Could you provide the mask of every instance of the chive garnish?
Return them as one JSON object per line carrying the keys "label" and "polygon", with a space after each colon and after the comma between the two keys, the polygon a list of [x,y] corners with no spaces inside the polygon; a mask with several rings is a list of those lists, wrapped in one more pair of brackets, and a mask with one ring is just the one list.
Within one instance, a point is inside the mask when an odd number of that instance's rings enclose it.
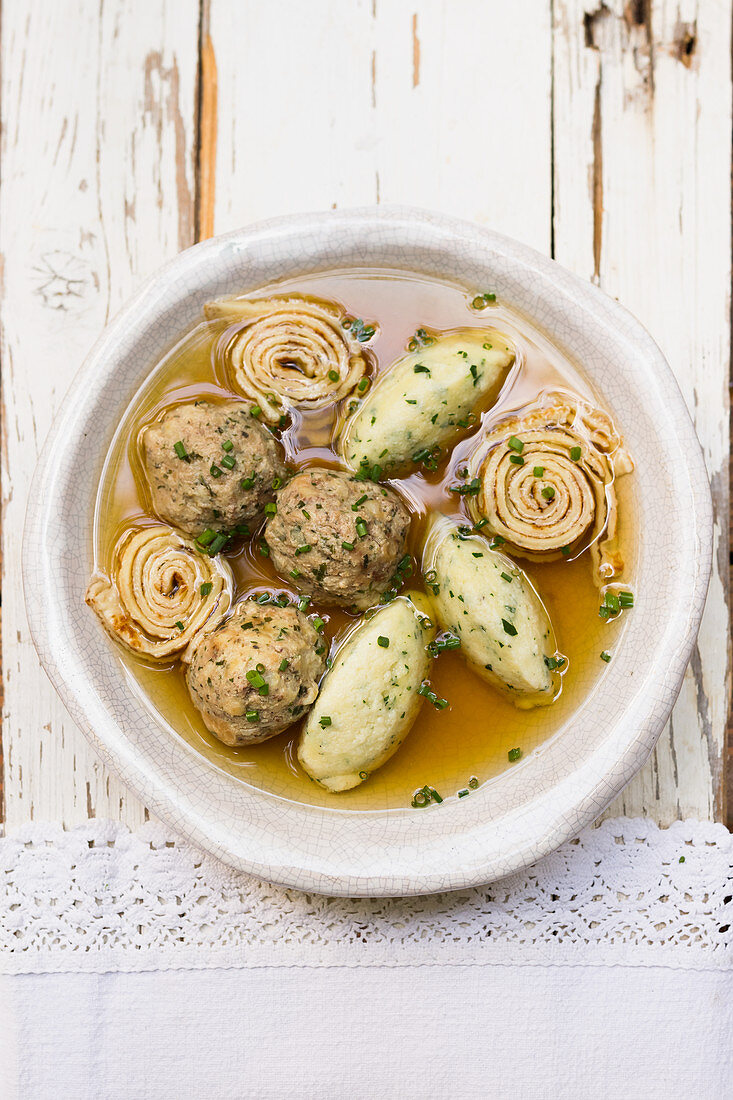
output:
{"label": "chive garnish", "polygon": [[229,536],[220,532],[215,537],[208,548],[208,553],[211,557],[215,556],[227,545],[230,540]]}
{"label": "chive garnish", "polygon": [[283,658],[279,666],[279,671],[282,672],[286,670],[289,666],[289,662],[288,659]]}
{"label": "chive garnish", "polygon": [[342,541],[342,548],[349,551],[353,550],[355,544],[352,542]]}
{"label": "chive garnish", "polygon": [[512,576],[502,571],[500,575],[503,579],[509,583],[513,582],[512,581]]}
{"label": "chive garnish", "polygon": [[215,478],[219,478],[222,474],[222,470],[216,465],[212,464],[210,468],[210,472],[211,476]]}
{"label": "chive garnish", "polygon": [[184,626],[182,622],[178,620],[175,624],[175,625],[182,633],[184,630]]}
{"label": "chive garnish", "polygon": [[325,626],[325,622],[322,618],[317,616],[312,620],[312,624],[315,630],[319,633],[321,633]]}
{"label": "chive garnish", "polygon": [[246,711],[246,720],[251,723],[256,723],[260,721],[260,714],[258,710],[254,709],[250,709]]}
{"label": "chive garnish", "polygon": [[539,478],[543,477],[544,473],[544,467],[540,466],[535,466],[533,469],[533,473],[535,477]]}
{"label": "chive garnish", "polygon": [[249,477],[242,479],[240,483],[241,488],[247,491],[251,490],[253,488],[255,481],[255,476],[254,474]]}
{"label": "chive garnish", "polygon": [[202,547],[207,547],[213,542],[216,537],[216,532],[207,528],[194,540]]}
{"label": "chive garnish", "polygon": [[541,494],[545,499],[550,500],[554,499],[555,493],[555,488],[551,486],[546,486],[541,489]]}
{"label": "chive garnish", "polygon": [[525,465],[525,459],[519,455],[514,455],[514,454],[510,456],[510,462],[516,465]]}
{"label": "chive garnish", "polygon": [[524,442],[517,437],[512,435],[508,441],[508,447],[513,450],[521,454],[524,448]]}
{"label": "chive garnish", "polygon": [[504,630],[508,635],[512,636],[516,636],[518,632],[516,627],[513,624],[502,618],[501,622]]}
{"label": "chive garnish", "polygon": [[221,460],[221,465],[227,469],[232,470],[236,464],[236,460],[233,455],[226,454]]}
{"label": "chive garnish", "polygon": [[339,381],[339,375],[338,371],[332,369],[328,371],[328,377],[330,381],[335,382]]}
{"label": "chive garnish", "polygon": [[327,715],[323,715],[319,720],[319,724],[323,730],[324,729],[332,725],[332,721],[331,717]]}
{"label": "chive garnish", "polygon": [[366,537],[368,531],[366,522],[360,518],[356,522],[356,532],[360,539]]}
{"label": "chive garnish", "polygon": [[470,792],[468,788],[464,788],[458,791],[458,797],[461,798],[468,796]]}
{"label": "chive garnish", "polygon": [[508,761],[513,762],[520,758],[522,754],[521,748],[514,748],[508,751]]}
{"label": "chive garnish", "polygon": [[297,568],[293,568],[293,570],[291,570],[289,574],[291,578],[296,579],[301,575],[301,571]]}
{"label": "chive garnish", "polygon": [[250,411],[250,413],[253,417],[257,418],[261,415],[262,411],[261,407],[258,405],[253,405]]}
{"label": "chive garnish", "polygon": [[477,789],[479,786],[479,780],[477,776],[472,776],[468,782],[468,787],[471,789]]}
{"label": "chive garnish", "polygon": [[380,647],[384,648],[388,648],[390,643],[389,638],[385,636],[378,636],[377,643]]}
{"label": "chive garnish", "polygon": [[618,598],[620,607],[626,609],[634,607],[634,597],[632,592],[628,591],[619,592]]}
{"label": "chive garnish", "polygon": [[210,580],[201,584],[200,589],[200,593],[202,597],[208,596],[212,590],[213,584]]}
{"label": "chive garnish", "polygon": [[303,544],[295,549],[295,554],[298,555],[304,554],[309,552],[312,548],[311,544]]}
{"label": "chive garnish", "polygon": [[504,544],[506,540],[500,535],[494,535],[490,543],[490,548],[495,549],[500,546]]}
{"label": "chive garnish", "polygon": [[576,446],[570,449],[570,456],[571,460],[576,461],[580,459],[582,451],[580,446]]}
{"label": "chive garnish", "polygon": [[181,441],[177,441],[174,445],[174,450],[178,458],[182,460],[189,461],[189,457],[186,451],[185,444]]}
{"label": "chive garnish", "polygon": [[299,598],[297,606],[299,611],[304,612],[310,604],[310,597],[304,595]]}
{"label": "chive garnish", "polygon": [[226,452],[231,452],[233,449],[233,445],[232,441],[228,439],[222,443],[222,449]]}
{"label": "chive garnish", "polygon": [[608,651],[604,651],[600,653],[600,657],[605,663],[609,663],[611,660],[611,653]]}
{"label": "chive garnish", "polygon": [[368,499],[367,494],[363,494],[351,507],[353,511],[357,511],[362,504]]}
{"label": "chive garnish", "polygon": [[361,393],[365,392],[369,386],[370,381],[367,377],[363,377],[359,382],[357,388]]}
{"label": "chive garnish", "polygon": [[274,516],[277,512],[277,505],[273,502],[272,502],[265,505],[264,511],[265,515],[270,516]]}

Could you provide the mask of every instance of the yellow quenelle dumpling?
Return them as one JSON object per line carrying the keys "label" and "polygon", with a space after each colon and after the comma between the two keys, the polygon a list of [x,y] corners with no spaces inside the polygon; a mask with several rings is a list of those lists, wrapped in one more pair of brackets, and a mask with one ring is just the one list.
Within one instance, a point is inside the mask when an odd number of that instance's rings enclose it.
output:
{"label": "yellow quenelle dumpling", "polygon": [[417,691],[427,676],[431,658],[426,647],[434,639],[435,627],[418,600],[400,596],[360,622],[337,652],[333,665],[322,681],[319,695],[306,721],[298,747],[298,758],[305,771],[322,786],[333,792],[345,791],[358,785],[392,756],[407,735],[419,712],[423,698]]}
{"label": "yellow quenelle dumpling", "polygon": [[474,329],[461,331],[437,338],[431,345],[401,358],[380,378],[346,425],[341,446],[345,461],[354,470],[364,463],[380,466],[385,471],[400,471],[421,460],[419,456],[454,439],[460,430],[467,427],[472,413],[492,405],[516,356],[506,337],[494,331]]}
{"label": "yellow quenelle dumpling", "polygon": [[552,702],[556,681],[552,671],[565,663],[557,656],[554,634],[547,611],[528,578],[511,558],[491,548],[484,536],[460,533],[457,525],[442,517],[435,519],[425,545],[424,570],[435,572],[432,603],[440,626],[455,633],[461,639],[461,652],[476,674],[506,692],[518,706],[532,706]]}

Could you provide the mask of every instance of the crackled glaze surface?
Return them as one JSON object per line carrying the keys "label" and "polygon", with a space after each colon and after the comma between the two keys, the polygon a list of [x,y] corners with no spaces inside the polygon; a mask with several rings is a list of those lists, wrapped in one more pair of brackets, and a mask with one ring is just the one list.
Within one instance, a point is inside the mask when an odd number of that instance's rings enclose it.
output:
{"label": "crackled glaze surface", "polygon": [[[70,712],[104,759],[153,810],[190,839],[232,865],[275,882],[324,893],[358,895],[426,893],[490,881],[531,863],[593,820],[645,761],[675,700],[701,617],[710,567],[711,515],[709,491],[699,446],[678,388],[659,350],[634,318],[609,298],[526,247],[475,226],[441,216],[401,209],[369,209],[274,220],[203,243],[181,254],[149,282],[106,331],[82,369],[61,412],[36,475],[26,526],[25,588],[30,622],[41,659]],[[114,650],[82,599],[91,562],[91,510],[105,453],[121,412],[157,358],[199,317],[203,303],[212,296],[250,289],[287,275],[348,266],[406,268],[472,286],[491,285],[501,297],[547,331],[582,368],[615,416],[640,471],[655,470],[654,478],[637,477],[640,537],[635,610],[600,688],[582,707],[570,728],[470,799],[420,812],[394,811],[352,814],[303,806],[242,786],[184,748],[131,693]]]}

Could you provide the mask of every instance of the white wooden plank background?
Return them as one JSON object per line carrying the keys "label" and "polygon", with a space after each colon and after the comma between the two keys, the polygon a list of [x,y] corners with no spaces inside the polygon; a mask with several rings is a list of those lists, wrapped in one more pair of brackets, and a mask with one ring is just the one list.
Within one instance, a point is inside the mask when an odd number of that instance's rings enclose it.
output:
{"label": "white wooden plank background", "polygon": [[20,530],[34,460],[69,380],[109,315],[149,271],[195,239],[274,214],[377,202],[401,202],[432,207],[479,221],[531,244],[614,294],[646,323],[669,357],[697,423],[713,481],[718,520],[716,569],[701,636],[679,704],[654,757],[612,811],[650,814],[663,824],[683,815],[722,819],[721,767],[728,700],[727,402],[730,269],[731,0],[585,0],[310,0],[103,0],[7,0],[3,3],[0,181],[4,395],[3,588],[5,815],[9,830],[34,817],[72,823],[93,814],[138,824],[145,811],[101,766],[64,712],[38,666],[25,622],[19,578]]}

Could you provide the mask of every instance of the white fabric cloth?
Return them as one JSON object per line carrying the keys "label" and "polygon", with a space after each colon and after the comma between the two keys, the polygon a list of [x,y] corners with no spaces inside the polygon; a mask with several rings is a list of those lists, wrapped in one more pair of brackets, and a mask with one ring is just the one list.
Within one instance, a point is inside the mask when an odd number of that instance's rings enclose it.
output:
{"label": "white fabric cloth", "polygon": [[55,825],[31,825],[0,844],[0,1097],[24,1100],[196,1100],[238,1098],[401,1098],[417,1091],[443,1096],[545,1100],[657,1100],[729,1100],[733,1095],[733,838],[722,826],[684,821],[662,831],[647,821],[607,821],[528,870],[485,888],[425,898],[352,900],[321,898],[267,885],[231,871],[152,823],[134,835],[116,824],[93,821],[66,833]]}

